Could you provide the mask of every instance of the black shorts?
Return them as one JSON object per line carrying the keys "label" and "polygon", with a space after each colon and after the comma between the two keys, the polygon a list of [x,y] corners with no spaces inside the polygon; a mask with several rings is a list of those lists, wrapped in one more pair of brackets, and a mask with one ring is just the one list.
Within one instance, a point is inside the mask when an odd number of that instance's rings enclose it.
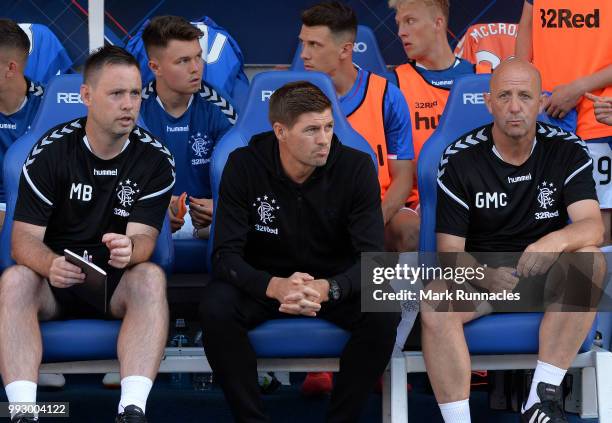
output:
{"label": "black shorts", "polygon": [[63,320],[79,318],[108,319],[114,319],[110,312],[110,303],[112,296],[120,281],[126,269],[119,269],[108,267],[104,270],[107,272],[106,299],[106,310],[95,306],[91,303],[99,303],[101,299],[85,298],[83,292],[77,290],[73,287],[67,288],[58,288],[49,284],[55,299],[59,307],[59,314],[56,319]]}

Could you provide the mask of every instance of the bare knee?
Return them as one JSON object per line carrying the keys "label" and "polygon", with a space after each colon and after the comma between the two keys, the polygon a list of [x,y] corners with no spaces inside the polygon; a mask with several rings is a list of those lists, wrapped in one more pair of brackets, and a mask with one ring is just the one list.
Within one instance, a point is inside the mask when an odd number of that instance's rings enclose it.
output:
{"label": "bare knee", "polygon": [[166,278],[162,269],[158,266],[148,262],[139,264],[133,267],[126,276],[128,278],[126,285],[128,289],[129,295],[132,299],[141,299],[149,301],[158,301],[166,299]]}
{"label": "bare knee", "polygon": [[419,243],[419,227],[412,225],[406,225],[399,238],[399,242],[397,246],[397,252],[417,251]]}
{"label": "bare knee", "polygon": [[463,325],[457,313],[430,311],[421,312],[421,325],[424,333],[435,334],[441,335],[454,328],[461,326]]}
{"label": "bare knee", "polygon": [[22,306],[39,302],[39,296],[45,282],[41,277],[28,267],[20,265],[14,265],[5,270],[0,279],[0,304],[11,306]]}
{"label": "bare knee", "polygon": [[592,274],[591,278],[593,283],[601,287],[603,283],[607,269],[606,257],[605,256],[601,249],[595,246],[589,246],[578,249],[574,252],[583,254],[572,254],[574,266],[582,270],[587,275]]}
{"label": "bare knee", "polygon": [[385,233],[387,250],[402,252],[414,251],[418,250],[419,238],[420,218],[414,211],[403,209],[394,215],[388,224]]}

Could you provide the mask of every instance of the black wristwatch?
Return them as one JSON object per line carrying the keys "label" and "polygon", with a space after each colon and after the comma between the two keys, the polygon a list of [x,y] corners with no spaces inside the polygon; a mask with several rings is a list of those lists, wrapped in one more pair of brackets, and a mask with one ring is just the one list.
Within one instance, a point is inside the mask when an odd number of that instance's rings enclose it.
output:
{"label": "black wristwatch", "polygon": [[332,279],[327,279],[329,286],[328,296],[330,302],[336,302],[340,300],[342,294],[342,290],[340,286],[336,280]]}

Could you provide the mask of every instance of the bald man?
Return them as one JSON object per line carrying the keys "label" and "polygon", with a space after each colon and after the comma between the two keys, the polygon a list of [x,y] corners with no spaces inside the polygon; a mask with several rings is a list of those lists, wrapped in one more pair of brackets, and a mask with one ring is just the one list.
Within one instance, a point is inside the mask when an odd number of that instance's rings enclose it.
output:
{"label": "bald man", "polygon": [[[441,159],[438,177],[438,204],[436,225],[438,252],[516,252],[494,260],[478,255],[479,263],[487,265],[483,281],[472,280],[471,290],[487,293],[511,293],[536,283],[549,284],[558,259],[563,252],[591,252],[596,271],[592,282],[600,283],[603,278],[602,257],[597,246],[602,242],[603,226],[592,175],[592,163],[583,141],[575,135],[535,121],[543,105],[540,74],[532,65],[518,58],[501,63],[491,79],[490,92],[485,94],[486,105],[493,116],[493,123],[476,129],[453,143]],[[469,422],[470,359],[462,327],[466,323],[490,312],[491,308],[450,312],[433,311],[432,304],[422,304],[423,350],[427,369],[444,421],[458,423]],[[523,405],[521,416],[523,422],[566,422],[561,405],[561,382],[591,326],[595,315],[587,305],[586,312],[561,312],[558,303],[544,308],[544,298],[536,301],[545,312],[540,327],[539,356],[528,400]],[[476,254],[464,254],[461,258],[476,267]],[[449,311],[458,310],[456,303],[450,305]],[[524,295],[528,301],[535,298]]]}

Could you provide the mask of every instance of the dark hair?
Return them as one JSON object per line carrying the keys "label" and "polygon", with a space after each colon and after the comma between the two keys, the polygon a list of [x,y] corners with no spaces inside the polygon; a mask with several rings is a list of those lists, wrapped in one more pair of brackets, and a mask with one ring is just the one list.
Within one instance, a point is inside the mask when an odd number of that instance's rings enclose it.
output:
{"label": "dark hair", "polygon": [[30,46],[30,41],[26,33],[21,29],[17,23],[12,20],[2,18],[4,19],[0,19],[0,50],[16,49],[15,50],[22,54],[22,58],[25,62],[29,54]]}
{"label": "dark hair", "polygon": [[83,75],[83,79],[84,83],[91,82],[92,78],[106,65],[115,65],[134,66],[140,71],[139,63],[137,61],[132,55],[122,48],[115,46],[108,45],[100,48],[93,52],[87,59],[84,66]]}
{"label": "dark hair", "polygon": [[339,1],[334,0],[330,2],[319,3],[303,11],[301,15],[302,24],[309,27],[316,26],[327,26],[335,37],[344,34],[349,34],[352,42],[354,42],[357,30],[357,19],[353,10],[347,5]]}
{"label": "dark hair", "polygon": [[203,36],[203,32],[184,18],[178,16],[166,15],[153,18],[144,30],[142,36],[143,41],[148,54],[150,55],[151,48],[165,48],[171,40],[189,41],[198,40]]}
{"label": "dark hair", "polygon": [[298,81],[286,84],[275,91],[270,98],[269,105],[269,120],[272,125],[277,122],[287,126],[292,127],[301,114],[312,112],[316,112],[320,113],[332,107],[329,98],[315,85],[306,81]]}

